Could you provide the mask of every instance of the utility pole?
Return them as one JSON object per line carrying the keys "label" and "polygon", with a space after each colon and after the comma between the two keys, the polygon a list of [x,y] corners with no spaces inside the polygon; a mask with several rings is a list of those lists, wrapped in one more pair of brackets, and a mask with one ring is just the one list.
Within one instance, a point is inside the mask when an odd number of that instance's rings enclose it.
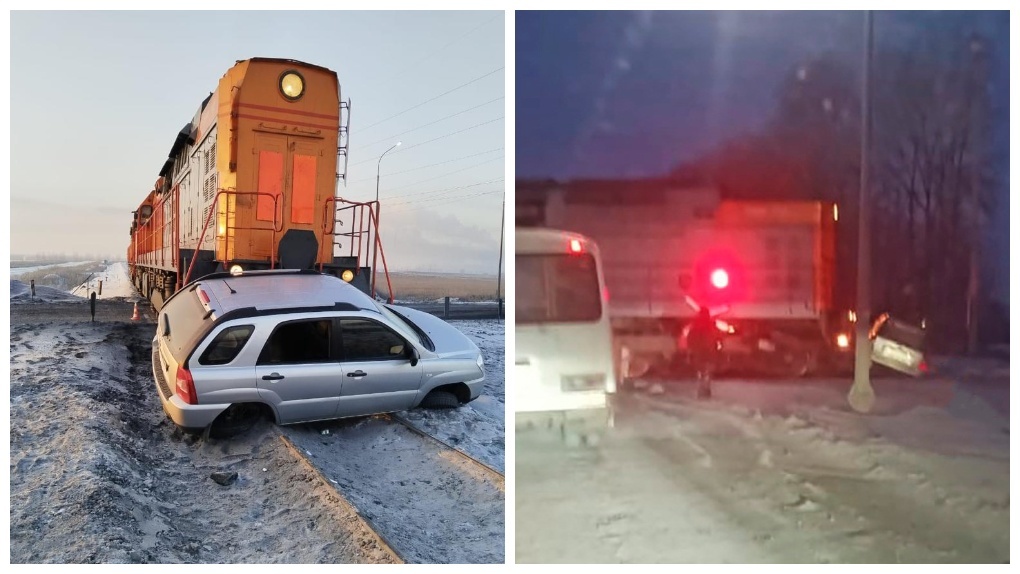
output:
{"label": "utility pole", "polygon": [[855,353],[854,383],[847,396],[850,406],[857,412],[866,413],[872,410],[875,400],[875,393],[870,383],[871,351],[871,343],[869,333],[871,309],[870,294],[871,257],[870,246],[869,164],[870,160],[869,149],[871,133],[871,100],[870,79],[873,44],[873,13],[869,10],[864,13],[864,48],[862,90],[862,116],[859,203],[858,260]]}
{"label": "utility pole", "polygon": [[504,191],[501,213],[501,227],[500,246],[497,285],[497,291],[498,313],[500,318],[503,318],[502,283],[502,276],[503,254],[505,230],[505,193]]}
{"label": "utility pole", "polygon": [[376,283],[377,247],[379,243],[379,219],[380,215],[379,192],[381,161],[385,155],[394,149],[400,146],[402,142],[399,141],[381,154],[377,163],[377,181],[375,203],[374,207],[375,217],[375,230],[372,236],[372,270],[371,293],[374,299],[376,295]]}

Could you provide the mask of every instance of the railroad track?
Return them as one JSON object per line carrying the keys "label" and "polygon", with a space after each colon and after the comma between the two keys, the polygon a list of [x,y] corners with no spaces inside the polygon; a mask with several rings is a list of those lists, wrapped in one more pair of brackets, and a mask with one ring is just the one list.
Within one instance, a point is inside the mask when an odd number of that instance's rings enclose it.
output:
{"label": "railroad track", "polygon": [[386,416],[390,419],[403,425],[415,433],[437,444],[446,449],[454,455],[476,466],[484,473],[488,474],[493,481],[498,483],[500,490],[505,492],[505,486],[504,473],[498,470],[484,462],[471,456],[465,452],[434,436],[417,427],[405,417],[398,413],[391,413]]}
{"label": "railroad track", "polygon": [[298,461],[312,469],[318,480],[333,490],[379,540],[379,545],[399,563],[504,563],[504,514],[505,486],[503,473],[463,451],[419,429],[398,413],[373,417],[317,425],[318,429],[307,426],[281,428],[281,439]]}

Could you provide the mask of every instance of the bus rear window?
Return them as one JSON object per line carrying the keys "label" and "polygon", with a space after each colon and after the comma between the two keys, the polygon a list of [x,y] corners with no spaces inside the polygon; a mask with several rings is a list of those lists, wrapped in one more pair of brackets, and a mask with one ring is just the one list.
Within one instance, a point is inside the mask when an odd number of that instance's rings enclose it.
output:
{"label": "bus rear window", "polygon": [[602,314],[602,302],[597,273],[596,261],[591,254],[518,254],[516,258],[516,323],[524,324],[593,322],[599,320]]}

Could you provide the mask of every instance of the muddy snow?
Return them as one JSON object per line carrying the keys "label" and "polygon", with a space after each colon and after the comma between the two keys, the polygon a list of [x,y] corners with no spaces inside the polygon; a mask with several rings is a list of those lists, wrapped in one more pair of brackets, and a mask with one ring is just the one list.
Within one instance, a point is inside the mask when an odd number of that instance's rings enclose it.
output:
{"label": "muddy snow", "polygon": [[[279,440],[279,433],[326,438],[303,425],[281,429],[267,422],[241,437],[229,441],[183,436],[163,414],[151,377],[148,342],[152,335],[151,309],[141,304],[142,321],[130,321],[136,299],[121,263],[108,266],[94,324],[86,300],[59,290],[38,286],[34,299],[22,282],[11,280],[11,561],[17,563],[179,563],[379,563],[395,559],[349,502],[392,529],[406,559],[416,561],[503,562],[503,492],[442,457],[435,446],[405,428],[373,429],[373,418],[341,423],[371,430],[338,450],[319,444],[308,446],[318,473],[305,465]],[[488,361],[485,394],[474,406],[416,417],[420,427],[445,426],[441,437],[491,464],[503,466],[502,322],[481,321],[459,324],[479,343]],[[348,484],[394,485],[395,490],[354,488],[340,497],[341,480]],[[226,487],[211,480],[214,472],[238,473]],[[407,466],[409,444],[418,448],[419,466]],[[471,500],[463,512],[449,510],[453,500]],[[445,508],[443,522],[428,522],[436,508]],[[378,458],[345,467],[368,453]],[[339,480],[331,484],[322,482],[320,473]],[[408,511],[433,513],[409,518]]]}
{"label": "muddy snow", "polygon": [[[1009,419],[977,394],[970,382],[950,379],[875,381],[878,398],[874,414],[863,416],[848,410],[844,398],[849,383],[834,381],[718,381],[711,401],[696,401],[691,384],[667,385],[665,394],[638,393],[616,397],[617,424],[599,450],[569,451],[550,436],[534,432],[516,437],[516,558],[518,562],[710,562],[997,563],[1009,561]],[[1008,377],[993,383],[1008,395]]]}

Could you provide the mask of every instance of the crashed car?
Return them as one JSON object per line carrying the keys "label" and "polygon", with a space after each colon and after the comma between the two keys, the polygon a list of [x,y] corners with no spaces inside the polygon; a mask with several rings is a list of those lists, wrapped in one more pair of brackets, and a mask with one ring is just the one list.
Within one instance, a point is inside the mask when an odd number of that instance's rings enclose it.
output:
{"label": "crashed car", "polygon": [[883,313],[873,323],[868,336],[872,341],[872,349],[871,353],[873,362],[911,376],[917,377],[929,372],[924,353],[924,343],[925,335],[924,330],[893,318],[887,313]]}
{"label": "crashed car", "polygon": [[232,436],[249,428],[261,417],[266,415],[280,425],[391,412],[420,407],[452,408],[476,399],[482,392],[484,373],[481,351],[467,336],[435,316],[401,306],[382,305],[339,278],[310,271],[264,271],[234,275],[223,273],[202,277],[179,290],[161,309],[152,343],[152,366],[157,393],[169,418],[185,431],[200,432],[208,428],[217,435]]}

